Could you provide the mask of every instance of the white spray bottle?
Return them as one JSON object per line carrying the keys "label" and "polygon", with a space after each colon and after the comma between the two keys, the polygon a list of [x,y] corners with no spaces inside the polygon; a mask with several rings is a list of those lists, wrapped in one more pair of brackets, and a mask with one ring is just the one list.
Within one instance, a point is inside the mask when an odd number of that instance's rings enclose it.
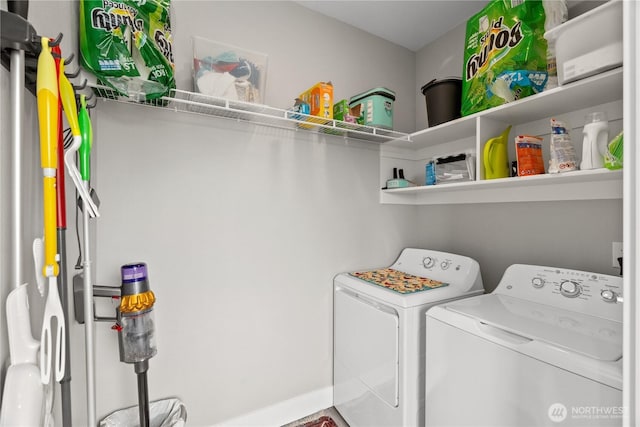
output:
{"label": "white spray bottle", "polygon": [[606,113],[602,112],[589,113],[585,118],[585,125],[583,129],[584,138],[583,142],[582,161],[580,165],[580,169],[584,170],[604,168],[604,155],[606,151],[608,140],[608,123]]}

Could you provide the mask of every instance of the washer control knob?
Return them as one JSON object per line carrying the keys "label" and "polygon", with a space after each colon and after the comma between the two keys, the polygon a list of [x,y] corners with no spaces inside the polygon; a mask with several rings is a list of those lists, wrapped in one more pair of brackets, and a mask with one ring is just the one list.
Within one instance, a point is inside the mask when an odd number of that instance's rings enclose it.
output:
{"label": "washer control knob", "polygon": [[602,298],[605,302],[617,302],[617,296],[616,292],[606,289],[602,290],[600,294]]}
{"label": "washer control knob", "polygon": [[534,288],[540,288],[544,287],[545,283],[544,279],[543,279],[539,277],[534,277],[532,280],[532,284]]}
{"label": "washer control knob", "polygon": [[440,266],[442,270],[446,270],[450,267],[451,263],[451,261],[447,260],[441,262]]}
{"label": "washer control knob", "polygon": [[429,256],[423,258],[423,266],[426,268],[432,268],[435,264],[436,260],[433,258]]}
{"label": "washer control knob", "polygon": [[566,297],[573,298],[578,296],[581,292],[580,286],[576,283],[571,281],[563,281],[560,285],[560,293]]}

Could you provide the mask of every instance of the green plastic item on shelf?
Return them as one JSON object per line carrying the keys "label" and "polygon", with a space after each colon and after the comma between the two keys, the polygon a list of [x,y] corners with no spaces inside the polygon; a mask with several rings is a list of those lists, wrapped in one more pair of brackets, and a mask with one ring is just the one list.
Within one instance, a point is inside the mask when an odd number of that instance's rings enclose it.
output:
{"label": "green plastic item on shelf", "polygon": [[623,132],[621,132],[607,145],[607,151],[604,156],[604,165],[607,169],[611,170],[615,170],[623,168]]}

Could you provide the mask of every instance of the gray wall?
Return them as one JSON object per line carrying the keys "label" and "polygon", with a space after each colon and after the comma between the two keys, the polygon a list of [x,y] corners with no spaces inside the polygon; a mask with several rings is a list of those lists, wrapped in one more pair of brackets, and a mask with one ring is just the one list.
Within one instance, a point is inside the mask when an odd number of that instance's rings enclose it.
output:
{"label": "gray wall", "polygon": [[[418,243],[409,225],[416,222],[415,208],[378,204],[377,174],[378,148],[331,139],[319,141],[307,134],[213,122],[208,118],[181,117],[171,112],[148,111],[134,106],[106,104],[98,111],[98,170],[103,208],[97,235],[98,282],[117,283],[120,264],[140,259],[149,263],[152,286],[157,295],[158,355],[151,363],[150,379],[151,393],[156,397],[177,395],[184,399],[195,426],[220,421],[332,385],[332,277],[342,271],[390,263],[404,245]],[[115,361],[116,334],[99,326],[97,350],[100,355],[100,386],[99,413],[134,401],[132,370]],[[118,124],[134,113],[142,124],[129,126],[125,138],[104,138],[118,132]]]}
{"label": "gray wall", "polygon": [[498,283],[504,271],[509,265],[518,263],[561,267],[613,275],[619,275],[619,269],[611,267],[611,243],[615,241],[622,242],[622,200],[604,200],[600,201],[506,203],[468,205],[452,205],[424,206],[419,208],[419,229],[423,231],[422,246],[458,253],[474,258],[479,262],[486,291],[492,291]]}
{"label": "gray wall", "polygon": [[[274,129],[102,101],[93,115],[95,142],[94,182],[102,201],[102,217],[96,222],[94,268],[100,284],[118,284],[119,265],[141,259],[149,264],[151,284],[158,298],[156,313],[159,353],[151,362],[149,381],[151,399],[178,395],[187,403],[191,425],[211,425],[308,393],[332,387],[332,278],[337,272],[389,264],[405,246],[420,246],[463,253],[479,260],[489,290],[511,262],[533,262],[615,273],[608,265],[611,240],[621,240],[621,202],[593,202],[435,206],[415,207],[378,204],[379,154],[375,145]],[[462,61],[453,54],[461,37],[458,29],[452,30],[450,42],[437,41],[416,54],[316,14],[290,2],[174,2],[174,28],[177,81],[180,88],[190,89],[191,35],[195,34],[269,54],[269,65],[266,103],[286,108],[300,91],[320,80],[333,80],[337,100],[380,85],[397,91],[395,117],[397,130],[410,131],[424,127],[424,100],[418,88],[432,78],[458,74]],[[133,368],[118,362],[116,337],[107,324],[96,325],[98,364],[98,416],[137,402]],[[25,207],[30,216],[25,229],[26,242],[40,234],[40,176],[33,97],[28,102]],[[4,318],[4,299],[12,285],[7,282],[8,127],[7,71],[2,70],[0,173],[2,239],[0,315]],[[75,51],[75,2],[32,2],[30,20],[42,34],[66,33],[62,51]],[[72,324],[74,423],[83,426],[85,418],[83,327]],[[33,336],[40,336],[42,300],[32,295]],[[76,260],[72,214],[70,209],[69,260]],[[33,283],[29,246],[25,246],[26,280]],[[7,363],[6,337],[1,335],[0,356]],[[299,35],[307,34],[321,45],[320,49]]]}
{"label": "gray wall", "polygon": [[416,53],[416,76],[415,87],[416,101],[415,112],[416,130],[428,128],[426,103],[425,98],[421,92],[421,87],[434,79],[443,79],[449,77],[460,77],[462,72],[463,54],[466,26],[466,22],[452,29],[440,38],[424,47]]}

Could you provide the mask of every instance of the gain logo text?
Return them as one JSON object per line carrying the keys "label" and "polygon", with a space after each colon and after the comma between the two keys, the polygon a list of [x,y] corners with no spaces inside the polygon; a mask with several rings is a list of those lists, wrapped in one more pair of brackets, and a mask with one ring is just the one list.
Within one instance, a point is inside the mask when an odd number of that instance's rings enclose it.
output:
{"label": "gain logo text", "polygon": [[473,54],[468,60],[466,64],[466,80],[468,81],[475,77],[482,68],[486,66],[491,58],[505,49],[510,49],[518,45],[523,38],[521,27],[521,23],[519,20],[511,29],[503,24],[504,18],[501,16],[498,20],[493,22],[489,30],[482,37],[480,41],[481,48],[479,53]]}

